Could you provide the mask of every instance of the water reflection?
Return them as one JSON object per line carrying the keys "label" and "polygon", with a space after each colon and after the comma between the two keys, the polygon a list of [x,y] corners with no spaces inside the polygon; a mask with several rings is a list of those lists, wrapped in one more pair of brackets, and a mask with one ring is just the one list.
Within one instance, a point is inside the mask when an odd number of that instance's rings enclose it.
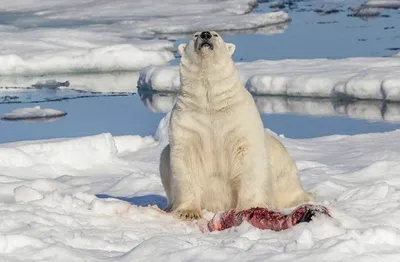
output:
{"label": "water reflection", "polygon": [[[279,114],[292,113],[304,115],[319,116],[343,116],[351,118],[362,119],[372,121],[382,121],[396,123],[400,123],[400,103],[391,103],[375,100],[343,100],[323,99],[275,96],[253,96],[259,111],[263,114]],[[176,97],[176,93],[159,93],[139,90],[139,95],[142,102],[149,110],[155,113],[166,113],[172,110]]]}
{"label": "water reflection", "polygon": [[5,121],[15,121],[26,123],[51,123],[56,121],[60,119],[66,115],[62,115],[64,116],[46,117],[29,118],[13,119],[1,118],[0,120]]}

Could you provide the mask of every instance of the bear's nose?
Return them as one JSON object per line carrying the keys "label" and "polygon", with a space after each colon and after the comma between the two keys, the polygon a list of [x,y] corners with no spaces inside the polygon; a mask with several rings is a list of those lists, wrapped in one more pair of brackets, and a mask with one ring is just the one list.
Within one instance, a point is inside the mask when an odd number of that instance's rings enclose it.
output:
{"label": "bear's nose", "polygon": [[201,38],[205,40],[207,40],[211,38],[211,33],[208,31],[203,31],[200,35]]}

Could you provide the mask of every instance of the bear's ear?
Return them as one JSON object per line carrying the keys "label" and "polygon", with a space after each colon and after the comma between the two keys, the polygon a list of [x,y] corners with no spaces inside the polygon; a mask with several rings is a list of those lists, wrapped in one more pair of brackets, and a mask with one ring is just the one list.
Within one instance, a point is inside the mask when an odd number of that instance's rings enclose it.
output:
{"label": "bear's ear", "polygon": [[235,45],[231,43],[226,43],[226,44],[228,51],[230,53],[231,57],[235,51]]}
{"label": "bear's ear", "polygon": [[181,56],[183,55],[184,50],[186,46],[186,44],[181,44],[178,46],[178,50]]}

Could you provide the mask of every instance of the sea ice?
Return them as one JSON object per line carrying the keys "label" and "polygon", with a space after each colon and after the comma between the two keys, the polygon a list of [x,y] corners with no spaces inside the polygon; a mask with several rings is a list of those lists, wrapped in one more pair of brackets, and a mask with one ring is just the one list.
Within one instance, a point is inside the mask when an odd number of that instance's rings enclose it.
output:
{"label": "sea ice", "polygon": [[31,108],[19,108],[12,111],[1,116],[2,121],[3,120],[28,120],[32,119],[51,118],[55,118],[64,116],[68,113],[58,110],[52,109],[42,108],[39,106],[35,106]]}
{"label": "sea ice", "polygon": [[371,0],[357,7],[350,8],[351,11],[353,16],[367,17],[376,16],[380,15],[381,10],[384,9],[399,9],[400,7],[400,0]]}
{"label": "sea ice", "polygon": [[55,74],[82,73],[94,73],[124,71],[135,71],[149,65],[162,65],[173,59],[172,48],[172,42],[149,38],[173,38],[172,35],[180,35],[207,28],[213,28],[220,31],[227,30],[254,30],[262,33],[281,32],[285,27],[277,25],[287,23],[290,17],[284,12],[275,12],[263,14],[249,14],[257,5],[257,0],[225,0],[221,1],[207,0],[178,1],[172,0],[165,1],[159,0],[149,2],[145,0],[133,1],[119,0],[112,3],[90,0],[81,2],[77,0],[71,1],[60,0],[56,1],[41,1],[37,0],[20,2],[5,0],[0,7],[0,11],[5,22],[0,28],[2,39],[0,46],[0,75],[6,75],[33,76]]}
{"label": "sea ice", "polygon": [[3,36],[3,40],[0,44],[1,49],[0,54],[0,75],[16,75],[25,76],[68,73],[95,73],[119,71],[135,71],[149,65],[162,65],[173,59],[172,49],[173,44],[166,41],[157,42],[151,41],[143,44],[144,40],[127,41],[120,37],[113,34],[108,34],[92,32],[82,29],[57,29],[51,28],[29,29],[20,29],[10,26],[0,26],[0,31]]}
{"label": "sea ice", "polygon": [[[252,62],[237,63],[242,82],[251,93],[261,95],[272,95],[327,98],[332,97],[341,97],[363,99],[372,99],[394,101],[400,101],[400,59],[395,55],[394,57],[376,58],[363,57],[332,60],[327,59],[291,60],[292,59],[276,61],[260,60]],[[180,85],[178,66],[151,66],[142,70],[138,82],[138,87],[142,89],[169,92],[178,92]]]}
{"label": "sea ice", "polygon": [[[309,223],[304,223],[279,232],[257,229],[246,223],[220,232],[201,233],[198,222],[186,222],[178,220],[158,209],[155,205],[165,206],[165,198],[158,172],[158,160],[160,152],[168,141],[168,114],[160,123],[155,137],[125,136],[121,137],[108,134],[77,138],[14,142],[0,145],[0,256],[6,261],[19,261],[28,259],[32,261],[179,261],[228,260],[232,261],[263,260],[267,258],[272,261],[374,261],[378,256],[381,261],[395,261],[399,255],[400,239],[400,229],[398,223],[400,216],[400,170],[399,131],[351,136],[338,135],[309,139],[293,139],[278,137],[285,145],[295,160],[305,189],[316,194],[315,202],[328,208],[332,217],[317,217]],[[209,212],[205,212],[205,217],[213,217]]]}
{"label": "sea ice", "polygon": [[397,9],[400,8],[400,0],[371,0],[366,3],[366,6],[381,8]]}

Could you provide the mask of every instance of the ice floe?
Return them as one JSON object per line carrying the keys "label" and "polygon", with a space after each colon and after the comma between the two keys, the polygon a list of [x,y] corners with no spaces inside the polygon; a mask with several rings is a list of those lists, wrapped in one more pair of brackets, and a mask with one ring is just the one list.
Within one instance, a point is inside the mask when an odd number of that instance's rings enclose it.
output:
{"label": "ice floe", "polygon": [[[396,57],[375,58],[367,57],[351,58],[332,60],[327,59],[289,60],[272,61],[264,60],[236,64],[241,76],[242,81],[248,90],[254,94],[327,98],[332,97],[341,97],[361,99],[372,99],[394,101],[400,101],[400,58]],[[178,66],[151,66],[142,70],[137,86],[142,89],[169,92],[178,92],[180,85]]]}
{"label": "ice floe", "polygon": [[39,106],[33,106],[35,107],[25,108],[18,108],[8,113],[3,114],[0,118],[0,119],[5,120],[24,120],[43,119],[58,118],[66,115],[67,113],[66,112],[54,109],[46,108],[42,108]]}

